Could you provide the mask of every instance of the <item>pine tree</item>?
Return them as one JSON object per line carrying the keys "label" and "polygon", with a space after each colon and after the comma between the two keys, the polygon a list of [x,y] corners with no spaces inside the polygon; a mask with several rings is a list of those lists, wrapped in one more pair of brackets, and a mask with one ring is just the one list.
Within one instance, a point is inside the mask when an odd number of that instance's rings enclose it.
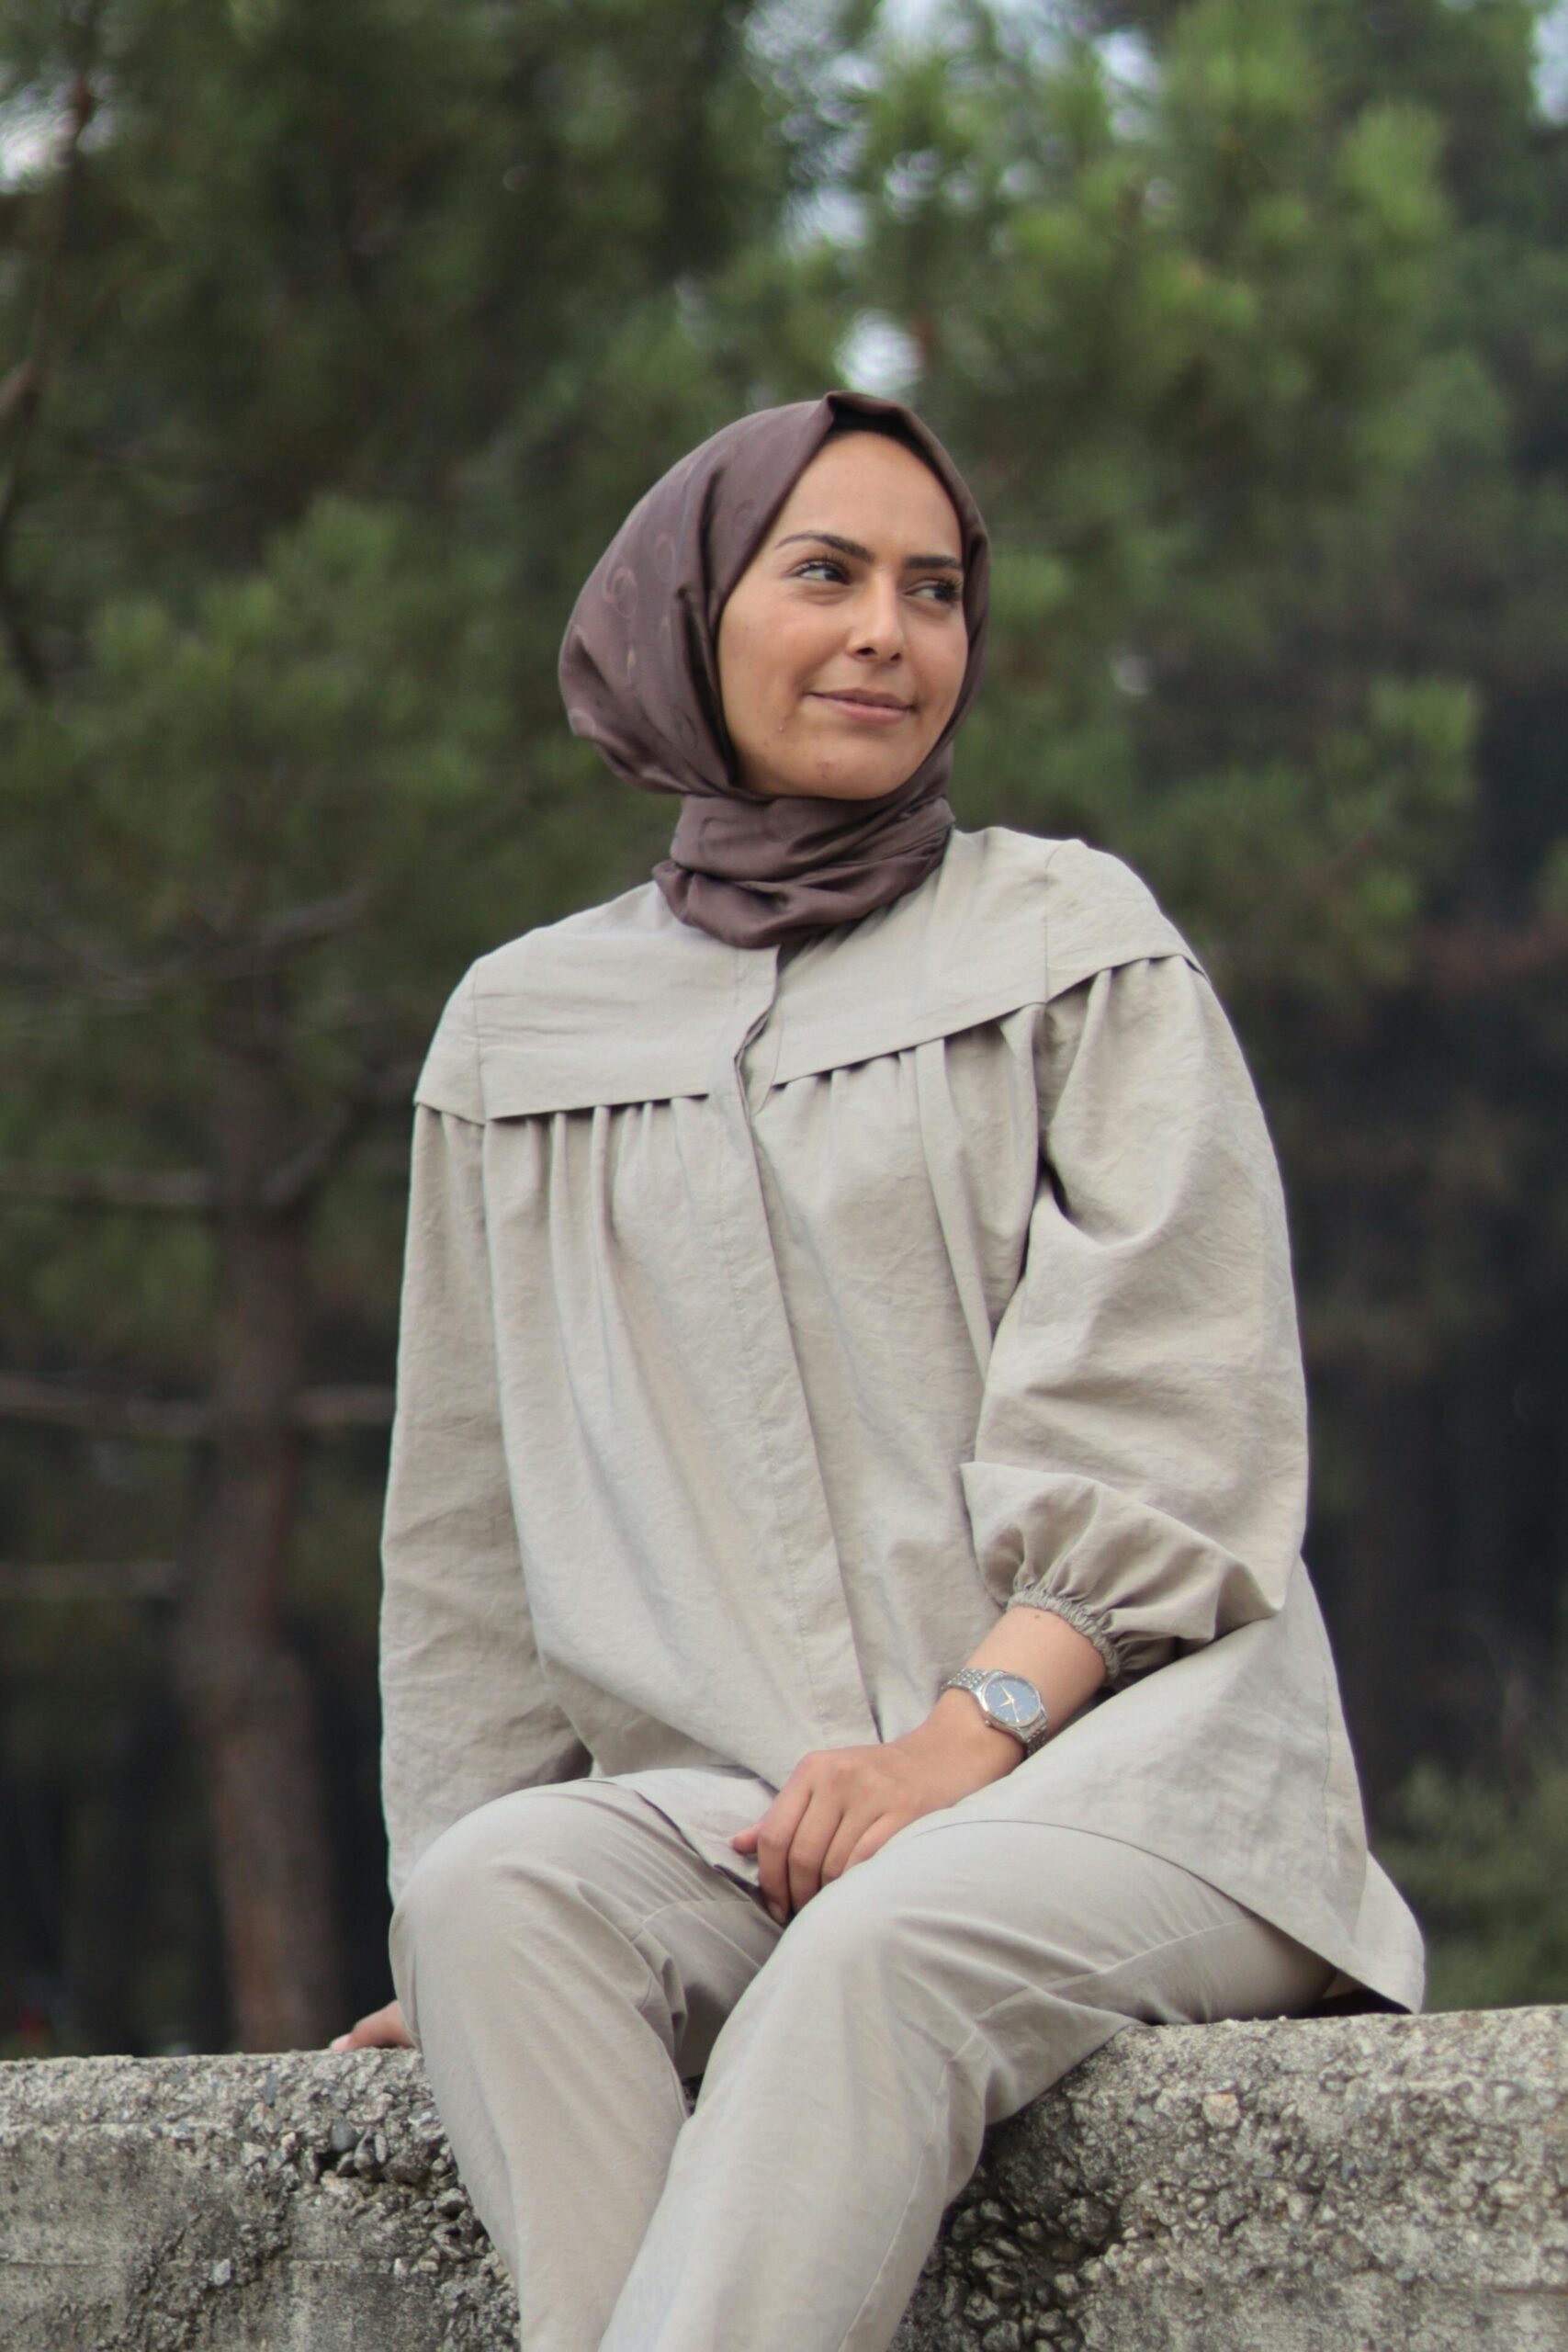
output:
{"label": "pine tree", "polygon": [[[16,1473],[9,1545],[71,1555],[120,1546],[169,1555],[169,1666],[209,1807],[233,2036],[248,2048],[320,2041],[344,2022],[336,1830],[300,1625],[302,1574],[341,1588],[322,1519],[355,1546],[358,1622],[374,1603],[374,1511],[389,1392],[407,1095],[441,1000],[472,954],[634,874],[665,818],[601,782],[561,723],[553,658],[571,592],[610,526],[659,466],[736,407],[745,331],[718,342],[709,313],[746,317],[748,256],[773,235],[795,171],[781,116],[728,0],[424,7],[399,0],[237,0],[226,8],[109,1],[11,11],[0,44],[10,89],[53,119],[50,147],[7,198],[0,345],[20,356],[1,402],[0,617],[11,659],[0,690],[0,1002],[8,1029],[0,1277],[12,1302],[0,1392]],[[85,1442],[108,1443],[125,1488],[114,1511],[79,1468]]]}
{"label": "pine tree", "polygon": [[1373,1794],[1383,1798],[1424,1749],[1495,1747],[1506,1691],[1547,1707],[1568,1521],[1550,1457],[1568,1401],[1555,1329],[1568,1302],[1559,1172],[1563,1161],[1564,741],[1564,129],[1543,115],[1531,63],[1540,9],[1523,0],[1402,0],[1370,11],[1339,0],[1181,0],[1176,5],[953,12],[931,45],[885,51],[861,105],[852,164],[863,213],[857,294],[901,334],[908,389],[967,454],[1001,532],[996,662],[962,763],[963,811],[1084,834],[1129,856],[1189,926],[1243,1029],[1280,1141],[1295,1227],[1318,1442],[1314,1534]]}
{"label": "pine tree", "polygon": [[[1568,554],[1565,139],[1534,85],[1532,0],[1286,0],[956,6],[894,39],[869,6],[738,10],[720,0],[14,0],[0,36],[0,1857],[32,1857],[0,1940],[31,1903],[30,1949],[62,1912],[80,2040],[144,2039],[166,2021],[255,2044],[318,2038],[341,2020],[337,1935],[367,1994],[380,1966],[368,1663],[412,1077],[444,995],[477,951],[642,876],[669,814],[615,792],[562,727],[553,655],[575,589],[620,513],[670,458],[727,416],[874,364],[931,414],[973,477],[998,534],[995,656],[958,767],[960,820],[1086,833],[1139,865],[1190,931],[1243,1030],[1285,1159],[1316,1409],[1314,1542],[1375,1794],[1422,1752],[1505,1756],[1521,1819],[1560,1629],[1568,1223],[1562,1216],[1568,854],[1561,781]],[[228,2012],[206,2013],[186,1786],[206,1799],[227,1955]],[[1473,1984],[1544,1981],[1486,1954],[1485,1872],[1461,1933]],[[123,1941],[169,1955],[130,1994],[100,1928],[125,1905]]]}

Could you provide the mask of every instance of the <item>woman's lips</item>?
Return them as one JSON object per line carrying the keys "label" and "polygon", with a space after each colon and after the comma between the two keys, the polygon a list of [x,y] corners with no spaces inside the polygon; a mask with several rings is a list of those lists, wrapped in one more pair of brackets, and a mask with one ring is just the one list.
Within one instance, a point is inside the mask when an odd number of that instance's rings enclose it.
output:
{"label": "woman's lips", "polygon": [[852,692],[818,691],[812,697],[827,702],[858,722],[874,725],[892,725],[908,716],[913,706],[893,697],[880,697]]}

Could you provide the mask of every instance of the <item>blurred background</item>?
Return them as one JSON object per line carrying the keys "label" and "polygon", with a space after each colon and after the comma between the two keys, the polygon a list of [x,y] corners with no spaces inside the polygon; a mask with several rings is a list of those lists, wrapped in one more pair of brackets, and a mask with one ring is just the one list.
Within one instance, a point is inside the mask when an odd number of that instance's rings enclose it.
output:
{"label": "blurred background", "polygon": [[959,820],[1079,834],[1130,859],[1192,934],[1242,1033],[1278,1139],[1292,1206],[1315,1420],[1312,1557],[1332,1623],[1379,1841],[1429,1928],[1439,2004],[1568,1997],[1568,1368],[1562,1337],[1568,1288],[1568,17],[1532,0],[4,0],[0,52],[0,2053],[271,2047],[322,2040],[388,1995],[373,1656],[412,1078],[444,1000],[476,953],[644,877],[673,812],[620,789],[565,732],[553,662],[576,587],[626,507],[673,457],[736,413],[844,383],[912,398],[967,468],[998,540],[991,680],[960,750]]}

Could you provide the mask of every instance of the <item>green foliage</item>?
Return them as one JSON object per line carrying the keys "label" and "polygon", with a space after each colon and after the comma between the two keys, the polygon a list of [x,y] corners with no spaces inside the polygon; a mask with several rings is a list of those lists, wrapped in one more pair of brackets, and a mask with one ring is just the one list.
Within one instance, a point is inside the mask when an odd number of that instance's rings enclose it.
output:
{"label": "green foliage", "polygon": [[1131,106],[1114,93],[1103,52],[1089,40],[1030,46],[976,13],[962,20],[943,58],[896,52],[868,95],[857,178],[869,211],[862,286],[921,288],[905,320],[920,360],[916,393],[967,451],[999,526],[992,685],[966,740],[959,786],[964,814],[1085,834],[1115,846],[1156,880],[1241,997],[1261,1053],[1288,1057],[1284,1017],[1337,1009],[1407,975],[1416,932],[1455,855],[1469,804],[1477,711],[1466,679],[1377,664],[1359,645],[1301,660],[1300,639],[1356,594],[1357,554],[1371,541],[1380,553],[1437,429],[1423,388],[1448,227],[1434,116],[1385,96],[1354,104],[1314,47],[1310,10],[1203,3],[1176,14],[1157,72]]}
{"label": "green foliage", "polygon": [[[474,952],[637,874],[668,819],[617,794],[562,727],[553,670],[565,605],[611,526],[660,464],[738,403],[715,311],[735,323],[778,295],[779,266],[762,243],[795,182],[778,99],[750,64],[743,18],[721,6],[426,9],[401,0],[164,10],[116,0],[90,51],[70,18],[37,6],[0,46],[14,96],[46,102],[81,67],[98,94],[57,286],[42,273],[63,181],[45,169],[12,201],[9,274],[0,275],[0,339],[19,337],[42,288],[63,315],[25,476],[27,571],[16,589],[52,673],[47,699],[0,675],[0,949],[11,1086],[0,1101],[0,1156],[63,1166],[199,1164],[209,1149],[210,1038],[220,996],[276,938],[303,927],[275,1011],[299,1140],[354,1087],[412,1073],[442,998]],[[211,1304],[206,1234],[174,1221],[8,1209],[0,1218],[0,1272],[17,1306],[13,1344],[36,1366],[68,1355],[172,1384],[199,1378]],[[385,1248],[340,1312],[361,1356],[383,1363],[395,1297],[396,1248]],[[373,1198],[397,1180],[384,1154],[367,1168]]]}
{"label": "green foliage", "polygon": [[[1551,1623],[1568,1526],[1521,1452],[1568,1411],[1542,1336],[1568,1301],[1568,1037],[1554,947],[1568,904],[1562,646],[1568,586],[1568,148],[1531,90],[1532,1],[1152,0],[935,10],[896,39],[873,0],[758,8],[724,0],[15,0],[0,28],[0,131],[29,107],[59,117],[53,146],[0,191],[0,375],[29,355],[37,402],[0,410],[0,1161],[104,1171],[209,1167],[216,1069],[243,1013],[285,1081],[280,1159],[367,1098],[311,1224],[313,1377],[381,1382],[391,1363],[409,1084],[443,997],[474,953],[643,877],[670,811],[616,788],[563,728],[554,660],[575,589],[630,501],[697,436],[744,408],[813,392],[879,349],[971,472],[998,537],[991,675],[958,761],[959,814],[1102,841],[1142,868],[1190,929],[1242,1026],[1286,1160],[1318,1408],[1316,1550],[1344,1598],[1358,1731],[1382,1787],[1438,1737],[1487,1746],[1486,1693],[1425,1602],[1501,1527],[1497,1611]],[[0,1199],[6,1367],[186,1394],[209,1378],[220,1272],[197,1220]],[[1505,1807],[1470,1780],[1416,1781],[1397,1859],[1478,1987],[1547,1984],[1561,1929],[1527,1927],[1522,1854],[1562,1792]],[[183,1454],[0,1428],[0,1557],[172,1552],[189,1505]],[[157,1653],[148,1626],[84,1606],[16,1634],[2,1600],[17,1737],[6,1771],[79,1813],[103,1758],[69,1719],[109,1705],[115,1657]],[[340,1698],[367,1688],[381,1451],[369,1436],[314,1455],[289,1567],[290,1604]],[[1443,1511],[1437,1542],[1387,1535],[1381,1396],[1415,1400],[1413,1484],[1448,1492],[1451,1430],[1497,1423],[1490,1507]],[[180,1959],[138,1996],[143,2034],[173,2030],[200,1973],[201,1906],[158,1896]],[[198,1866],[166,1774],[152,1834],[172,1871]],[[77,73],[97,102],[73,166],[64,106]],[[1399,1721],[1377,1668],[1393,1638],[1411,1649]],[[1471,1889],[1450,1931],[1436,1905],[1449,1876]],[[41,1691],[70,1689],[55,1750]]]}
{"label": "green foliage", "polygon": [[[842,314],[777,237],[807,168],[786,92],[756,66],[748,12],[726,0],[463,0],[436,9],[419,0],[238,0],[221,7],[113,0],[91,11],[23,0],[0,27],[0,130],[28,109],[57,118],[51,141],[0,201],[0,370],[30,351],[38,397],[0,415],[0,618],[13,659],[0,673],[0,1163],[107,1179],[129,1201],[139,1173],[221,1170],[236,1089],[265,1074],[274,1169],[324,1148],[329,1179],[310,1218],[310,1377],[383,1386],[389,1380],[406,1188],[407,1096],[443,998],[478,951],[643,875],[670,818],[615,787],[564,729],[553,673],[565,611],[609,530],[661,465],[741,405],[821,384]],[[155,1757],[148,1723],[167,1713],[156,1606],[0,1596],[8,1747],[0,1767],[1,1871],[27,1840],[28,1902],[0,1932],[0,2032],[18,1932],[71,1985],[52,2005],[54,2042],[221,2032],[211,1996],[207,1867],[186,1762]],[[224,1262],[209,1219],[0,1196],[5,1370],[149,1396],[204,1395],[223,1351]],[[295,1631],[358,1743],[340,1764],[349,1929],[362,1913],[362,2006],[382,1996],[370,1708],[384,1436],[338,1438],[310,1460],[284,1580]],[[181,1557],[197,1489],[191,1450],[50,1432],[30,1446],[0,1425],[0,1563]],[[160,1956],[106,1985],[91,1967],[118,1843],[152,1889],[140,1939]],[[83,137],[70,136],[78,74],[94,108]]]}
{"label": "green foliage", "polygon": [[1413,1775],[1393,1815],[1393,1835],[1383,1838],[1379,1849],[1416,1908],[1429,1942],[1428,2007],[1447,2009],[1568,2002],[1568,1768],[1559,1757],[1541,1757],[1517,1790],[1427,1760]]}

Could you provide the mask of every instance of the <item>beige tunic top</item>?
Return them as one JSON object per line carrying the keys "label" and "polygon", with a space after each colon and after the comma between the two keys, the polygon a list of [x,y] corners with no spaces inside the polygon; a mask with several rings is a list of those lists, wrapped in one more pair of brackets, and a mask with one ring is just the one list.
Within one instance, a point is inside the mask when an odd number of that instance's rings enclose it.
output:
{"label": "beige tunic top", "polygon": [[1421,1942],[1410,1913],[1370,1856],[1332,1663],[1300,1549],[1305,1505],[1305,1418],[1285,1226],[1273,1155],[1238,1048],[1202,972],[1139,881],[1103,854],[998,830],[953,837],[942,866],[907,898],[791,950],[732,948],[674,919],[653,885],[517,940],[476,963],[446,1008],[420,1080],[385,1551],[385,1783],[394,1894],[424,1845],[467,1810],[515,1787],[595,1772],[632,1782],[722,1870],[755,1880],[728,1845],[807,1750],[907,1733],[1008,1605],[1055,1609],[1101,1647],[1111,1676],[1103,1694],[1004,1781],[1010,1811],[1128,1841],[1197,1872],[1393,2002],[1419,2004]]}

